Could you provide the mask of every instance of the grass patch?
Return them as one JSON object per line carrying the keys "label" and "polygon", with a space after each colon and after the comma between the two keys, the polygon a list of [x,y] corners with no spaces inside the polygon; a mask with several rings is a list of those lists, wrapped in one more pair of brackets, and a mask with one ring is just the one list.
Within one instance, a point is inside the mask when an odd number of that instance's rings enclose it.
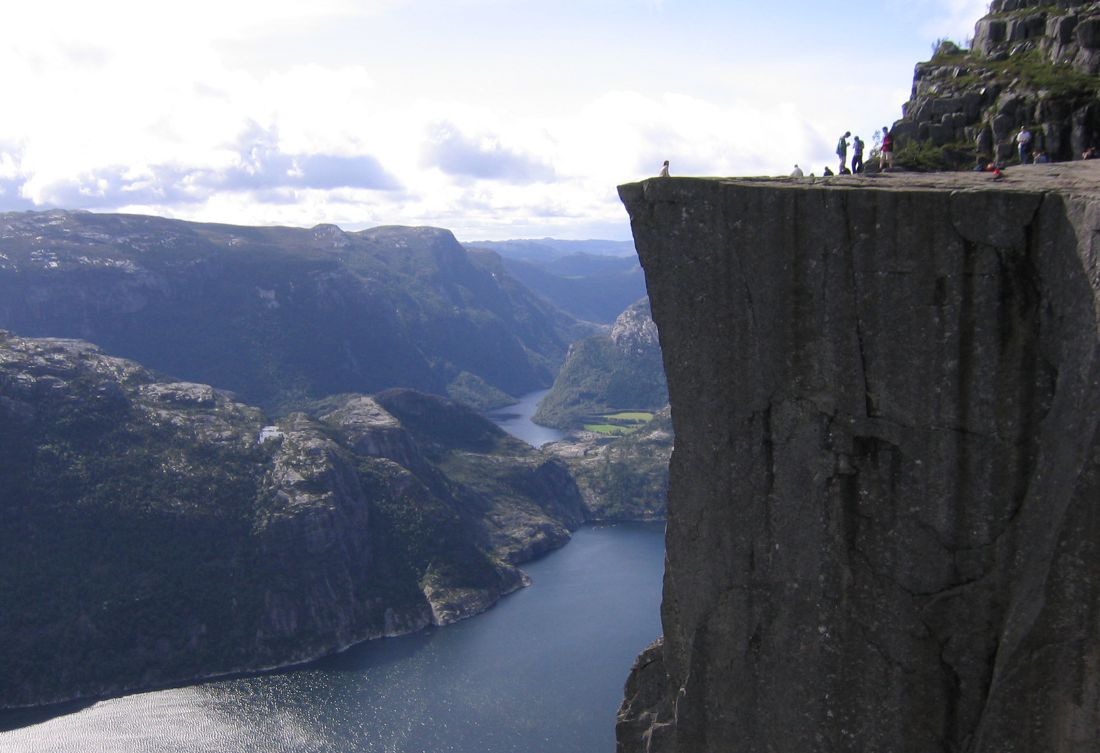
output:
{"label": "grass patch", "polygon": [[653,419],[653,413],[642,411],[623,411],[615,413],[598,415],[591,417],[592,422],[583,424],[585,430],[608,436],[622,436],[630,434],[648,423]]}
{"label": "grass patch", "polygon": [[1013,54],[1002,60],[989,59],[957,47],[944,45],[933,56],[931,62],[944,66],[954,65],[961,68],[952,79],[943,83],[955,91],[962,91],[988,82],[991,75],[994,79],[1004,81],[1018,81],[1018,88],[1042,90],[1049,96],[1059,98],[1094,97],[1100,87],[1100,75],[1087,74],[1076,69],[1070,64],[1053,64],[1038,48]]}
{"label": "grass patch", "polygon": [[914,141],[905,142],[895,153],[895,162],[899,167],[916,172],[938,172],[973,168],[976,157],[973,145],[960,143],[937,146],[928,141]]}
{"label": "grass patch", "polygon": [[1094,96],[1100,86],[1100,76],[1084,73],[1067,64],[1054,64],[1044,57],[1039,50],[1032,50],[1013,55],[1002,61],[979,61],[982,65],[1000,76],[1007,78],[1018,78],[1026,85],[1034,88],[1048,91],[1051,95],[1060,97],[1081,95]]}
{"label": "grass patch", "polygon": [[601,424],[584,424],[584,430],[608,436],[622,436],[633,432],[638,427],[634,427],[605,423]]}
{"label": "grass patch", "polygon": [[652,420],[654,414],[650,412],[636,411],[629,411],[612,414],[608,414],[603,417],[611,421],[646,422]]}
{"label": "grass patch", "polygon": [[995,19],[1006,19],[1018,17],[1025,17],[1033,15],[1044,14],[1054,14],[1060,11],[1059,7],[1054,4],[1048,4],[1046,5],[1021,8],[1011,11],[1004,11],[988,15],[988,18]]}

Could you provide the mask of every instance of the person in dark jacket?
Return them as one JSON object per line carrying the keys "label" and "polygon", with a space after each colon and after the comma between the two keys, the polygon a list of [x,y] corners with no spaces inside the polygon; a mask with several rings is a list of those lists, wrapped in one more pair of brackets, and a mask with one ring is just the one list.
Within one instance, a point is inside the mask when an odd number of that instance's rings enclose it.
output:
{"label": "person in dark jacket", "polygon": [[858,135],[855,136],[852,144],[853,154],[851,165],[851,170],[854,175],[863,171],[863,157],[864,143]]}

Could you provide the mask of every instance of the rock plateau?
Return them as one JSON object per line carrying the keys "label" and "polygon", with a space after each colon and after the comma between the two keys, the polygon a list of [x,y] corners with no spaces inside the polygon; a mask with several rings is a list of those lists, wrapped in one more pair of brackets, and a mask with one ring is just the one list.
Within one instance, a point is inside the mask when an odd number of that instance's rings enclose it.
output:
{"label": "rock plateau", "polygon": [[1009,173],[1002,182],[974,173],[837,178],[825,181],[658,179],[620,187],[640,253],[664,355],[676,440],[670,471],[663,639],[640,658],[630,678],[618,728],[619,752],[852,751],[1015,753],[1095,751],[1100,741],[1100,165],[1081,161]]}

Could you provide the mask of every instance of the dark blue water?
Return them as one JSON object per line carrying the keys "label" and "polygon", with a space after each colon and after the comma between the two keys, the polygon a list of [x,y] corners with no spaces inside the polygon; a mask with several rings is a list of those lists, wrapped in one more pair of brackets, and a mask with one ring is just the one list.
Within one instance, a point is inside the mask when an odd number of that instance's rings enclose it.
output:
{"label": "dark blue water", "polygon": [[506,431],[533,446],[540,447],[544,444],[562,439],[565,434],[558,430],[533,423],[530,418],[534,413],[539,402],[550,390],[541,390],[523,395],[517,403],[489,414],[489,418]]}
{"label": "dark blue water", "polygon": [[566,547],[525,567],[535,582],[484,614],[461,623],[415,635],[367,643],[296,671],[215,682],[109,700],[36,724],[0,733],[0,750],[9,753],[71,753],[93,751],[120,753],[358,753],[611,753],[614,748],[614,718],[628,670],[636,654],[660,632],[658,611],[663,560],[663,525],[631,524],[581,529]]}

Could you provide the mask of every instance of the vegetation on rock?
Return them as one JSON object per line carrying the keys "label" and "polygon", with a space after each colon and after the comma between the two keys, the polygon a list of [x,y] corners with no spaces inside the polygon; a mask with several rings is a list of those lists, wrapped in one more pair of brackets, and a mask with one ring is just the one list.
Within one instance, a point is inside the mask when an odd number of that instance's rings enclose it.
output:
{"label": "vegetation on rock", "polygon": [[70,340],[37,340],[0,334],[0,602],[20,608],[1,610],[0,706],[39,704],[299,662],[334,651],[357,641],[452,621],[480,611],[524,581],[514,564],[564,542],[587,513],[566,467],[511,438],[469,409],[439,397],[408,391],[334,397],[316,405],[317,417],[294,413],[273,424],[260,412],[207,385],[163,381],[134,362],[106,356],[91,344]]}
{"label": "vegetation on rock", "polygon": [[636,302],[619,316],[609,334],[592,336],[574,344],[550,391],[540,404],[534,418],[538,423],[565,429],[579,428],[603,415],[630,410],[653,412],[667,404],[667,389],[657,332],[650,316],[648,298]]}
{"label": "vegetation on rock", "polygon": [[668,483],[668,466],[673,446],[673,435],[669,410],[667,406],[650,419],[625,435],[609,439],[592,439],[582,434],[545,446],[544,451],[557,455],[567,463],[583,496],[593,520],[649,520],[665,518]]}
{"label": "vegetation on rock", "polygon": [[1032,131],[1035,151],[1042,150],[1054,161],[1078,159],[1087,148],[1100,145],[1100,2],[1053,3],[1013,1],[992,3],[989,14],[977,22],[973,44],[969,51],[946,39],[938,42],[931,61],[916,65],[912,93],[902,118],[893,125],[897,145],[896,164],[913,170],[968,169],[988,160],[1007,165],[1018,161],[1014,138],[1021,126]]}

